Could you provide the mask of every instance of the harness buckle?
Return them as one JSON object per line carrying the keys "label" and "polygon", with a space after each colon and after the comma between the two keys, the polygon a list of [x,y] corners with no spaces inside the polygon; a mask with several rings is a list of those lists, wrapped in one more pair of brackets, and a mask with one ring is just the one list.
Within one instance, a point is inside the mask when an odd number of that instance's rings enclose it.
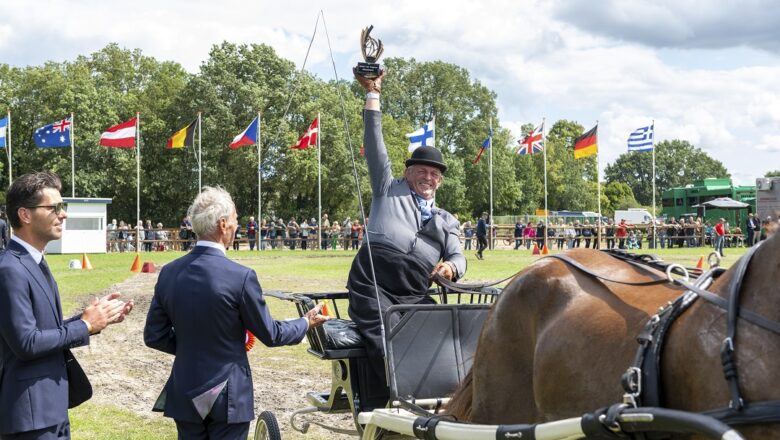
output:
{"label": "harness buckle", "polygon": [[708,255],[707,259],[707,263],[711,269],[719,267],[721,263],[721,257],[719,253],[717,252],[712,252]]}
{"label": "harness buckle", "polygon": [[626,392],[623,396],[623,403],[635,408],[638,407],[637,399],[641,394],[642,370],[638,367],[634,367],[632,366],[627,369],[623,376],[623,387]]}
{"label": "harness buckle", "polygon": [[732,337],[728,337],[723,340],[722,345],[722,350],[731,353],[734,351],[734,347]]}
{"label": "harness buckle", "polygon": [[673,275],[676,269],[678,275],[681,271],[681,276],[680,280],[687,282],[689,281],[689,274],[686,268],[679,264],[671,264],[667,267],[666,272],[667,278],[670,283],[676,283],[677,279],[675,279]]}

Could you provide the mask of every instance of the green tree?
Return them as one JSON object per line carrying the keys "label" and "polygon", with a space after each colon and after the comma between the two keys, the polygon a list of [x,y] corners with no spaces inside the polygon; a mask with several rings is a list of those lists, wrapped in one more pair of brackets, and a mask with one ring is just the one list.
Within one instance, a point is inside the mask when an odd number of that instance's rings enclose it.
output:
{"label": "green tree", "polygon": [[[704,178],[717,177],[725,178],[731,176],[721,162],[714,159],[698,148],[683,140],[666,140],[656,144],[656,182],[657,200],[664,190],[674,187],[682,186]],[[627,152],[618,157],[616,161],[606,167],[605,174],[607,182],[622,182],[627,184],[632,190],[638,202],[644,205],[652,205],[652,154],[645,152]]]}
{"label": "green tree", "polygon": [[551,128],[546,138],[546,143],[548,162],[548,201],[550,210],[596,211],[598,207],[596,179],[596,155],[575,160],[573,153],[574,140],[584,132],[583,127],[575,122],[564,120],[558,120]]}
{"label": "green tree", "polygon": [[615,210],[632,208],[636,208],[639,204],[635,198],[632,190],[626,183],[618,182],[609,182],[602,190],[607,202],[602,205],[602,211],[605,216],[612,217]]}
{"label": "green tree", "polygon": [[765,177],[780,177],[780,170],[773,170],[775,171],[770,171],[766,172]]}

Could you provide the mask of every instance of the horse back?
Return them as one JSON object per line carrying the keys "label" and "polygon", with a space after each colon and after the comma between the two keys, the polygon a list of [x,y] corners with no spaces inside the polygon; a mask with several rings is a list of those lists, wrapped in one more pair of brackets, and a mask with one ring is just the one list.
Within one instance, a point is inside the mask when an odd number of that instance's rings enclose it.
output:
{"label": "horse back", "polygon": [[[621,401],[620,376],[631,363],[637,348],[636,337],[649,317],[661,306],[677,297],[682,291],[663,285],[637,287],[603,281],[587,274],[558,259],[546,258],[538,261],[519,274],[506,288],[495,304],[482,330],[473,368],[472,420],[482,423],[510,423],[546,421],[578,416],[585,412]],[[568,252],[568,256],[595,273],[609,278],[634,282],[651,280],[662,276],[619,260],[599,251],[582,249]]]}

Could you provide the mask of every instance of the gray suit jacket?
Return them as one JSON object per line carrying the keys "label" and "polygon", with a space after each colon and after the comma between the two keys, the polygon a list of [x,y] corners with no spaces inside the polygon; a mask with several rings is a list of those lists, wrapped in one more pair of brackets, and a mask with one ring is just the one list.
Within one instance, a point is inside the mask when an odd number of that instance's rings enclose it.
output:
{"label": "gray suit jacket", "polygon": [[59,424],[67,420],[68,395],[68,383],[64,354],[65,349],[89,344],[89,337],[86,324],[80,320],[80,315],[63,321],[58,290],[50,287],[41,270],[26,249],[15,241],[11,241],[6,252],[0,253],[0,434],[6,434],[36,430]]}
{"label": "gray suit jacket", "polygon": [[421,214],[410,188],[405,178],[393,178],[389,159],[382,135],[381,112],[365,110],[364,115],[365,123],[364,146],[373,193],[370,216],[367,227],[370,242],[384,245],[415,256],[434,265],[441,260],[448,261],[454,264],[457,270],[456,277],[462,277],[466,270],[466,260],[461,251],[459,223],[449,212],[434,207],[432,211],[433,216],[429,221],[434,223],[435,228],[426,228],[430,233],[420,234],[422,227]]}

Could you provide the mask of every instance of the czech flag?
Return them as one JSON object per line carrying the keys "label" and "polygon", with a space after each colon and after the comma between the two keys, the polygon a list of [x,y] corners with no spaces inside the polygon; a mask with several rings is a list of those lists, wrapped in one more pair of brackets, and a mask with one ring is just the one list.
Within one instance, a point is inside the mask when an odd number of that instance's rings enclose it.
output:
{"label": "czech flag", "polygon": [[258,117],[255,117],[246,129],[241,133],[239,135],[235,136],[233,140],[228,146],[232,149],[236,149],[242,146],[256,144],[257,142],[258,125],[259,121]]}

